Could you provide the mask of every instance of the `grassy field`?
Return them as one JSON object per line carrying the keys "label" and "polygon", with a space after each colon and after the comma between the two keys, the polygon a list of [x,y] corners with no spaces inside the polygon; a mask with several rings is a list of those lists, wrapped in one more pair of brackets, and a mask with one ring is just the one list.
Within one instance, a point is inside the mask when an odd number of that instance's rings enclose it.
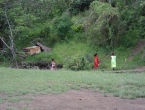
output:
{"label": "grassy field", "polygon": [[[105,96],[107,93],[111,93],[115,96],[123,98],[127,98],[131,99],[139,97],[145,97],[145,73],[123,73],[121,74],[95,70],[89,71],[80,71],[74,72],[76,71],[60,70],[55,71],[45,70],[27,70],[19,69],[5,68],[1,67],[0,70],[0,94],[5,93],[9,95],[16,95],[35,94],[33,95],[52,93],[60,93],[65,92],[71,89],[76,89],[78,90],[82,88],[94,90],[93,91],[103,92]],[[0,99],[1,103],[3,99]]]}

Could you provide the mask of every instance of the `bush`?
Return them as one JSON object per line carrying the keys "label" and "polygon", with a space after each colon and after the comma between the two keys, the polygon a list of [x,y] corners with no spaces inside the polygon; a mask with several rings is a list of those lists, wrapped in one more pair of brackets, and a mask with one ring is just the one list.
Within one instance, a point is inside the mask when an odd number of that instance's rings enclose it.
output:
{"label": "bush", "polygon": [[145,38],[145,17],[141,17],[139,24],[140,24],[139,30],[139,34],[140,38]]}
{"label": "bush", "polygon": [[3,62],[7,60],[5,56],[1,55],[0,56],[0,61]]}
{"label": "bush", "polygon": [[58,39],[58,41],[67,39],[71,38],[71,33],[70,35],[71,31],[71,27],[73,23],[72,22],[70,17],[66,16],[62,16],[62,17],[56,19],[53,25],[54,25],[54,30],[56,31]]}
{"label": "bush", "polygon": [[74,24],[71,28],[76,32],[82,32],[83,30],[83,26],[80,24]]}
{"label": "bush", "polygon": [[69,11],[71,14],[71,15],[75,15],[86,10],[88,10],[91,3],[92,2],[95,0],[72,0],[74,1],[70,4]]}
{"label": "bush", "polygon": [[129,31],[128,31],[126,35],[123,36],[120,42],[121,45],[125,47],[130,47],[135,46],[138,40],[138,30],[131,30]]}
{"label": "bush", "polygon": [[87,57],[81,56],[75,56],[70,58],[69,58],[67,62],[64,66],[64,68],[65,68],[77,71],[80,70],[87,70],[91,69],[91,66],[89,62],[86,58]]}

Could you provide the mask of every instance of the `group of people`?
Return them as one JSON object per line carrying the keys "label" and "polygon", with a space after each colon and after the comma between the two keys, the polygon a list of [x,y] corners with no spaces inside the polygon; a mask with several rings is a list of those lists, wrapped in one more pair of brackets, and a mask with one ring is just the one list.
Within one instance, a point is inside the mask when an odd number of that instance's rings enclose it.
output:
{"label": "group of people", "polygon": [[[99,67],[100,63],[97,52],[95,55],[94,53],[94,69],[97,69]],[[114,70],[116,66],[116,57],[114,53],[112,53],[111,56],[111,68]],[[54,59],[54,57],[51,62],[51,70],[56,70],[56,63]]]}
{"label": "group of people", "polygon": [[[100,63],[97,52],[95,55],[94,53],[94,69],[97,69],[99,67]],[[112,53],[111,56],[111,66],[112,70],[114,70],[116,66],[116,57],[114,53]]]}

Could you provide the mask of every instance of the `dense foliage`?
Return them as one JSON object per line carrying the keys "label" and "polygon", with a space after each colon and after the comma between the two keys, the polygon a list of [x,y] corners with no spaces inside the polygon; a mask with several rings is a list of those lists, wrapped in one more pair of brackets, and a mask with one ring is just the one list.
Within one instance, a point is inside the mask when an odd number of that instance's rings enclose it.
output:
{"label": "dense foliage", "polygon": [[91,3],[92,2],[95,0],[72,0],[72,2],[70,4],[69,10],[71,14],[71,15],[75,15],[79,13],[84,12],[86,10],[88,10]]}
{"label": "dense foliage", "polygon": [[[59,42],[67,42],[72,39],[76,38],[80,41],[86,41],[87,43],[95,48],[102,47],[108,49],[113,50],[118,47],[127,47],[134,46],[139,39],[145,38],[145,1],[143,0],[84,0],[0,0],[0,35],[9,45],[9,39],[8,37],[10,34],[8,23],[6,20],[6,14],[8,15],[8,19],[10,23],[12,29],[14,42],[15,42],[15,47],[19,50],[25,46],[29,46],[31,41],[37,39],[47,46],[53,46]],[[4,59],[3,57],[0,58]],[[66,66],[69,67],[69,65]]]}

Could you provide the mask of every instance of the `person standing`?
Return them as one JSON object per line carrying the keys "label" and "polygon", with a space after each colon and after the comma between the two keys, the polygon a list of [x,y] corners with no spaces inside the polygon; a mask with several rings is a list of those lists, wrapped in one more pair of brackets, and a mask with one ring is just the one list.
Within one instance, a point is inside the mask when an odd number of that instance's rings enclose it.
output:
{"label": "person standing", "polygon": [[51,64],[51,70],[56,70],[56,64],[54,59],[52,59]]}
{"label": "person standing", "polygon": [[114,70],[116,66],[116,57],[114,53],[112,53],[111,58],[111,66],[112,70]]}
{"label": "person standing", "polygon": [[97,69],[99,66],[99,62],[100,64],[97,52],[95,55],[94,53],[94,69]]}

